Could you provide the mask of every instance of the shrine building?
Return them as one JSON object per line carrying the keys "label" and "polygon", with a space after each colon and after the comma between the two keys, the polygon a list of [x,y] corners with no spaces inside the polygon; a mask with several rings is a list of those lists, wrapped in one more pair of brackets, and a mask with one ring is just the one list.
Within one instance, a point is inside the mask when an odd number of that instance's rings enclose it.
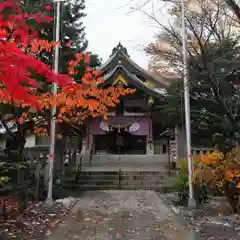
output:
{"label": "shrine building", "polygon": [[[55,165],[61,167],[66,158],[72,160],[74,166],[78,155],[81,155],[85,166],[107,160],[112,163],[121,161],[123,165],[125,161],[128,163],[142,160],[147,163],[156,161],[161,163],[168,162],[171,157],[170,154],[179,157],[185,156],[185,144],[183,140],[186,136],[180,132],[175,131],[172,141],[169,136],[162,134],[166,129],[162,127],[160,119],[154,118],[154,111],[156,105],[160,106],[165,101],[166,87],[170,86],[170,81],[158,76],[154,76],[142,68],[133,61],[129,55],[126,48],[120,43],[113,49],[109,58],[99,69],[103,82],[100,87],[105,88],[118,85],[135,90],[133,94],[120,97],[120,101],[115,108],[109,109],[107,121],[100,117],[90,117],[82,126],[78,126],[82,131],[73,133],[69,127],[64,127],[66,130],[63,139],[56,139],[55,148]],[[29,153],[32,158],[37,158],[44,155],[45,160],[49,152],[49,136],[39,136],[31,135],[26,137],[25,151]],[[5,131],[1,134],[0,146],[5,146]],[[176,138],[176,136],[181,138],[180,142]]]}
{"label": "shrine building", "polygon": [[117,107],[109,110],[108,119],[104,120],[100,117],[92,118],[87,121],[86,126],[86,134],[83,140],[83,148],[90,154],[94,156],[103,155],[143,155],[148,156],[166,154],[167,143],[165,138],[158,136],[159,130],[158,123],[152,117],[152,110],[154,106],[164,100],[165,88],[170,84],[166,80],[154,76],[136,64],[130,57],[125,47],[119,43],[113,50],[109,58],[100,68],[101,76],[104,81],[100,86],[106,88],[112,86],[120,85],[127,88],[135,89],[135,93],[125,96],[120,97],[120,102]]}

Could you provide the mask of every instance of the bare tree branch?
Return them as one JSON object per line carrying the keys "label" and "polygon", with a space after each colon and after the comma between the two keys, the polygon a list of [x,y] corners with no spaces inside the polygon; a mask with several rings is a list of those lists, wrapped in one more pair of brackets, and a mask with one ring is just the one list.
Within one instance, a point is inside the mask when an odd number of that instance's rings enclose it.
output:
{"label": "bare tree branch", "polygon": [[228,5],[236,15],[240,22],[240,6],[235,2],[237,1],[231,0],[225,0]]}

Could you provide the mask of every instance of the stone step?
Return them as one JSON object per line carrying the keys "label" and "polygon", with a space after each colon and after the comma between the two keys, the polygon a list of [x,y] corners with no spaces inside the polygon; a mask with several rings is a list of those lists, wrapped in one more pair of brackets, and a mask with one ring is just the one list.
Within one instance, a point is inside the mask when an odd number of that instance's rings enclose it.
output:
{"label": "stone step", "polygon": [[135,173],[125,174],[117,174],[119,173],[109,175],[101,174],[88,174],[88,172],[86,172],[86,174],[81,175],[77,178],[80,179],[84,179],[88,180],[95,179],[110,179],[110,180],[114,178],[118,178],[120,175],[121,179],[142,180],[140,179],[147,180],[157,179],[164,180],[164,178],[168,177],[169,176],[165,174],[153,175],[151,173],[142,175],[137,174],[139,173],[133,174]]}
{"label": "stone step", "polygon": [[147,180],[141,179],[143,180],[137,180],[121,179],[122,180],[116,179],[111,179],[107,180],[101,179],[93,179],[89,180],[83,179],[81,179],[76,182],[79,184],[86,184],[84,183],[91,184],[97,184],[114,183],[112,184],[116,183],[119,184],[117,183],[129,184],[127,183],[138,184],[161,184],[165,182],[165,180],[155,180],[157,179],[151,180]]}
{"label": "stone step", "polygon": [[133,172],[135,171],[131,172],[127,172],[123,171],[122,170],[121,175],[134,176],[161,176],[165,173],[168,173],[168,170],[162,169],[160,169],[160,170],[156,172],[157,171],[147,171]]}
{"label": "stone step", "polygon": [[156,190],[160,189],[167,188],[167,186],[163,184],[161,185],[121,185],[121,189],[129,190],[133,189],[137,189],[150,190]]}
{"label": "stone step", "polygon": [[107,171],[111,171],[111,169],[117,169],[116,171],[120,170],[121,169],[143,169],[140,171],[144,171],[144,169],[149,172],[150,171],[152,172],[158,170],[156,171],[163,170],[167,171],[169,166],[163,165],[156,165],[146,164],[142,165],[138,164],[139,165],[130,164],[126,165],[128,164],[82,164],[82,168],[104,168],[106,172]]}
{"label": "stone step", "polygon": [[165,191],[166,191],[167,187],[166,185],[159,185],[151,186],[133,185],[119,185],[121,186],[115,185],[83,185],[78,187],[78,190],[116,190],[114,189],[119,190],[136,190],[140,189],[145,190]]}
{"label": "stone step", "polygon": [[162,162],[164,163],[158,162],[123,162],[101,161],[93,161],[91,162],[87,161],[83,161],[82,164],[83,166],[94,165],[96,166],[101,165],[107,166],[109,165],[113,166],[117,165],[128,166],[153,166],[168,167],[169,165],[169,163],[167,162]]}
{"label": "stone step", "polygon": [[105,190],[110,189],[118,189],[120,188],[119,185],[115,185],[111,184],[107,185],[108,184],[104,185],[91,185],[93,184],[89,185],[85,184],[86,185],[80,185],[77,187],[74,188],[77,190],[103,190],[107,189]]}
{"label": "stone step", "polygon": [[152,189],[157,190],[166,188],[168,176],[166,172],[152,171],[141,171],[137,172],[127,171],[98,171],[94,172],[93,170],[88,172],[81,172],[78,178],[77,182],[73,179],[67,181],[66,184],[77,189],[85,190],[106,189]]}
{"label": "stone step", "polygon": [[[145,171],[146,169],[147,168],[134,168],[127,167],[123,168],[107,168],[109,170],[114,170],[119,171],[121,169],[123,171],[134,172]],[[106,170],[106,167],[105,168],[103,167],[83,167],[82,170],[84,172],[89,172],[89,171],[93,172],[97,172]],[[159,172],[161,172],[163,174],[167,175],[168,173],[168,171],[160,169],[159,168]],[[154,171],[155,170],[157,169],[155,168],[150,168],[146,170],[148,170],[150,172]]]}
{"label": "stone step", "polygon": [[[117,168],[119,169],[124,168],[122,169],[131,168],[137,168],[135,169],[142,168],[146,168],[146,171],[150,171],[147,169],[153,169],[152,172],[157,170],[157,171],[161,169],[164,170],[168,170],[168,167],[165,165],[160,165],[152,164],[154,165],[149,164],[145,164],[139,165],[141,164],[136,165],[132,164],[82,164],[82,168],[88,168],[93,167],[91,168],[97,167],[102,168],[100,167],[105,167],[105,171],[111,171],[111,168]],[[142,171],[144,171],[143,169]]]}
{"label": "stone step", "polygon": [[164,159],[159,158],[161,159],[156,158],[152,159],[144,158],[126,158],[117,158],[105,157],[107,158],[101,157],[92,157],[90,160],[85,158],[84,157],[84,161],[101,162],[130,162],[134,163],[145,162],[149,163],[153,162],[154,163],[156,162],[161,163],[165,163],[169,161],[168,158]]}
{"label": "stone step", "polygon": [[163,159],[159,158],[161,159],[156,158],[152,159],[146,158],[116,158],[106,157],[106,158],[102,156],[103,157],[91,157],[91,159],[86,159],[85,157],[84,161],[101,162],[130,162],[134,163],[143,162],[149,162],[147,163],[155,162],[164,163],[168,162],[168,157],[167,159]]}

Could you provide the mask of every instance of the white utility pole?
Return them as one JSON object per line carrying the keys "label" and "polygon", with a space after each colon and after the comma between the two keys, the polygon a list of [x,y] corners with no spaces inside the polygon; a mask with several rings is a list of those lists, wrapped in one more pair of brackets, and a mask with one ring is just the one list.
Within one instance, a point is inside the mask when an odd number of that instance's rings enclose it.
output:
{"label": "white utility pole", "polygon": [[[53,179],[53,170],[55,155],[55,144],[56,126],[56,122],[55,118],[56,112],[56,107],[55,103],[53,103],[51,111],[50,135],[50,146],[48,166],[48,192],[46,202],[51,205],[52,205],[53,201],[52,197]],[[59,44],[60,36],[60,9],[61,1],[57,0],[55,9],[56,13],[55,18],[56,16],[55,22],[56,26],[55,33],[55,42],[57,43],[55,47],[54,56],[54,71],[57,75],[59,72],[59,58],[60,42]],[[53,82],[52,87],[52,92],[53,96],[56,96],[57,92],[57,84]]]}
{"label": "white utility pole", "polygon": [[186,31],[185,18],[185,7],[184,0],[181,0],[181,13],[182,33],[182,44],[183,64],[184,85],[184,93],[185,111],[185,115],[186,135],[187,152],[188,170],[189,191],[189,193],[188,205],[191,209],[196,207],[196,202],[194,196],[193,179],[193,175],[194,169],[191,151],[191,132],[190,111],[190,100],[189,91],[188,70],[188,61],[187,56],[188,58],[187,45]]}

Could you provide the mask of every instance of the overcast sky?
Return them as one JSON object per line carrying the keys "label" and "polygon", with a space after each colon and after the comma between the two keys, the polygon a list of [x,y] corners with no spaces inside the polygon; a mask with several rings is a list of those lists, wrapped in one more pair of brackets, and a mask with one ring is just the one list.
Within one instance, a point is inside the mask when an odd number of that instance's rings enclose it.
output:
{"label": "overcast sky", "polygon": [[[98,54],[102,57],[105,62],[109,56],[113,48],[117,45],[119,41],[126,47],[132,59],[138,63],[141,66],[147,69],[148,63],[148,58],[143,50],[143,46],[145,46],[152,41],[154,36],[158,30],[153,25],[143,13],[139,12],[129,13],[131,6],[136,7],[145,0],[86,0],[86,11],[87,15],[85,22],[87,38],[89,41],[89,48],[88,50]],[[151,9],[151,6],[147,7]]]}

